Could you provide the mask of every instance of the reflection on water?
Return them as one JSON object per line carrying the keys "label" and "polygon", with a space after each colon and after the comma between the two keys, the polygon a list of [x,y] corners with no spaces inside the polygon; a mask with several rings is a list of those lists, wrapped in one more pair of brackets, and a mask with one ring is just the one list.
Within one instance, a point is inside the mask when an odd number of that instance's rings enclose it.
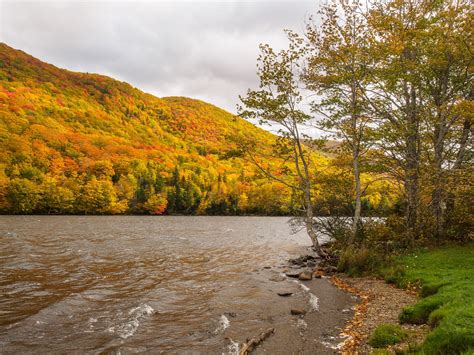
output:
{"label": "reflection on water", "polygon": [[305,234],[290,235],[287,218],[253,217],[183,217],[93,216],[0,216],[0,349],[6,352],[68,351],[95,352],[120,350],[127,352],[158,351],[222,352],[225,330],[235,322],[247,327],[258,326],[259,317],[231,318],[236,313],[257,314],[265,297],[265,281],[257,280],[255,270],[281,263],[292,255],[296,255],[310,241]]}

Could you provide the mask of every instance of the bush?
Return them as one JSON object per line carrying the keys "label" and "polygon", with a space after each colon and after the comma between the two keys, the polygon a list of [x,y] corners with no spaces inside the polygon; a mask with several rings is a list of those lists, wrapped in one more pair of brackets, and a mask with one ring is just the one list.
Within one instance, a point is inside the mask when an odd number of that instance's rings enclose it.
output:
{"label": "bush", "polygon": [[382,348],[399,343],[407,337],[407,332],[397,325],[389,324],[383,324],[378,326],[370,337],[368,342],[372,347],[377,348]]}
{"label": "bush", "polygon": [[382,256],[374,251],[363,246],[359,248],[353,247],[349,247],[345,249],[342,253],[339,258],[338,267],[338,271],[345,272],[351,276],[363,275],[374,271],[378,269],[382,262]]}
{"label": "bush", "polygon": [[403,278],[405,274],[405,270],[400,266],[396,265],[383,273],[385,281],[390,284],[395,284],[399,286],[402,286],[399,284],[403,283]]}

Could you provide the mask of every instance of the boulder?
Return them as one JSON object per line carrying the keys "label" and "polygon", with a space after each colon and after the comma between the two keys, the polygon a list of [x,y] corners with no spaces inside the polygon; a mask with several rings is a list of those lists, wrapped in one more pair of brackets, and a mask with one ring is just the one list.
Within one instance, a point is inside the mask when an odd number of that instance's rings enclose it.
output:
{"label": "boulder", "polygon": [[298,275],[298,279],[304,281],[308,281],[312,279],[312,273],[309,271],[307,270],[302,272]]}

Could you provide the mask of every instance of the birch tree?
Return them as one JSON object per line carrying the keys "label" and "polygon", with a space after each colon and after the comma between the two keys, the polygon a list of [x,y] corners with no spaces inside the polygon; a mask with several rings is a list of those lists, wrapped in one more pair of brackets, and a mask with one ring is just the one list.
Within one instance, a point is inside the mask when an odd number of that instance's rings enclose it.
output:
{"label": "birch tree", "polygon": [[258,90],[248,90],[246,97],[240,97],[242,104],[239,108],[239,115],[247,119],[258,119],[261,124],[265,124],[277,129],[280,138],[277,145],[273,147],[273,154],[291,162],[297,176],[292,176],[289,170],[282,174],[278,174],[254,161],[259,169],[267,176],[291,188],[302,197],[303,215],[304,224],[315,251],[321,256],[325,256],[325,252],[321,249],[313,223],[313,202],[311,178],[311,168],[312,162],[310,150],[303,145],[304,136],[301,131],[301,125],[309,121],[312,117],[303,110],[304,100],[300,79],[302,64],[306,49],[301,38],[292,32],[287,32],[289,43],[288,49],[276,52],[268,45],[260,45],[261,52],[257,62],[257,74],[260,82]]}

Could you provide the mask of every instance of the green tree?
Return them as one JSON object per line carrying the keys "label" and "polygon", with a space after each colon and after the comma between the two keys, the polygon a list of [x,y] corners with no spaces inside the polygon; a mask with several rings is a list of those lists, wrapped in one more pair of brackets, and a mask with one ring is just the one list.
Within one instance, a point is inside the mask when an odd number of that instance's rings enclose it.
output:
{"label": "green tree", "polygon": [[127,205],[123,201],[119,204],[112,182],[108,180],[99,180],[93,177],[82,188],[78,201],[78,206],[79,210],[86,214],[111,214],[123,212]]}
{"label": "green tree", "polygon": [[13,213],[29,214],[35,211],[37,207],[41,197],[39,189],[37,185],[33,182],[27,179],[21,178],[13,178],[10,182],[7,188],[6,198],[10,205]]}
{"label": "green tree", "polygon": [[41,186],[41,193],[42,197],[40,202],[41,210],[46,211],[48,214],[53,213],[66,213],[71,212],[74,204],[75,199],[73,192],[66,187],[62,186],[58,186],[58,182],[55,178],[47,177],[43,182]]}
{"label": "green tree", "polygon": [[285,176],[277,174],[261,164],[248,150],[252,160],[262,173],[292,189],[296,190],[302,195],[304,211],[304,224],[315,250],[321,255],[325,254],[320,246],[313,224],[313,202],[310,171],[311,159],[311,154],[303,145],[303,136],[300,131],[300,125],[306,123],[312,118],[302,109],[303,95],[300,89],[301,85],[301,66],[306,50],[302,38],[291,32],[287,32],[289,43],[288,49],[276,52],[268,45],[260,45],[260,53],[257,66],[260,84],[258,90],[248,90],[246,97],[240,97],[243,106],[239,107],[239,114],[243,117],[250,119],[259,119],[261,123],[276,127],[281,138],[274,147],[273,154],[291,161],[297,174],[294,178],[285,168]]}
{"label": "green tree", "polygon": [[370,52],[371,32],[366,20],[367,14],[357,1],[334,0],[321,6],[319,11],[323,22],[317,26],[310,22],[305,30],[311,50],[307,60],[307,66],[305,76],[305,81],[308,88],[316,93],[318,98],[312,106],[314,111],[319,115],[318,126],[323,130],[329,133],[330,138],[342,140],[341,148],[350,154],[353,174],[355,197],[352,231],[354,240],[360,222],[362,205],[361,165],[365,155],[374,143],[373,120],[369,112],[366,98],[369,82],[369,73],[373,65],[373,60]]}

